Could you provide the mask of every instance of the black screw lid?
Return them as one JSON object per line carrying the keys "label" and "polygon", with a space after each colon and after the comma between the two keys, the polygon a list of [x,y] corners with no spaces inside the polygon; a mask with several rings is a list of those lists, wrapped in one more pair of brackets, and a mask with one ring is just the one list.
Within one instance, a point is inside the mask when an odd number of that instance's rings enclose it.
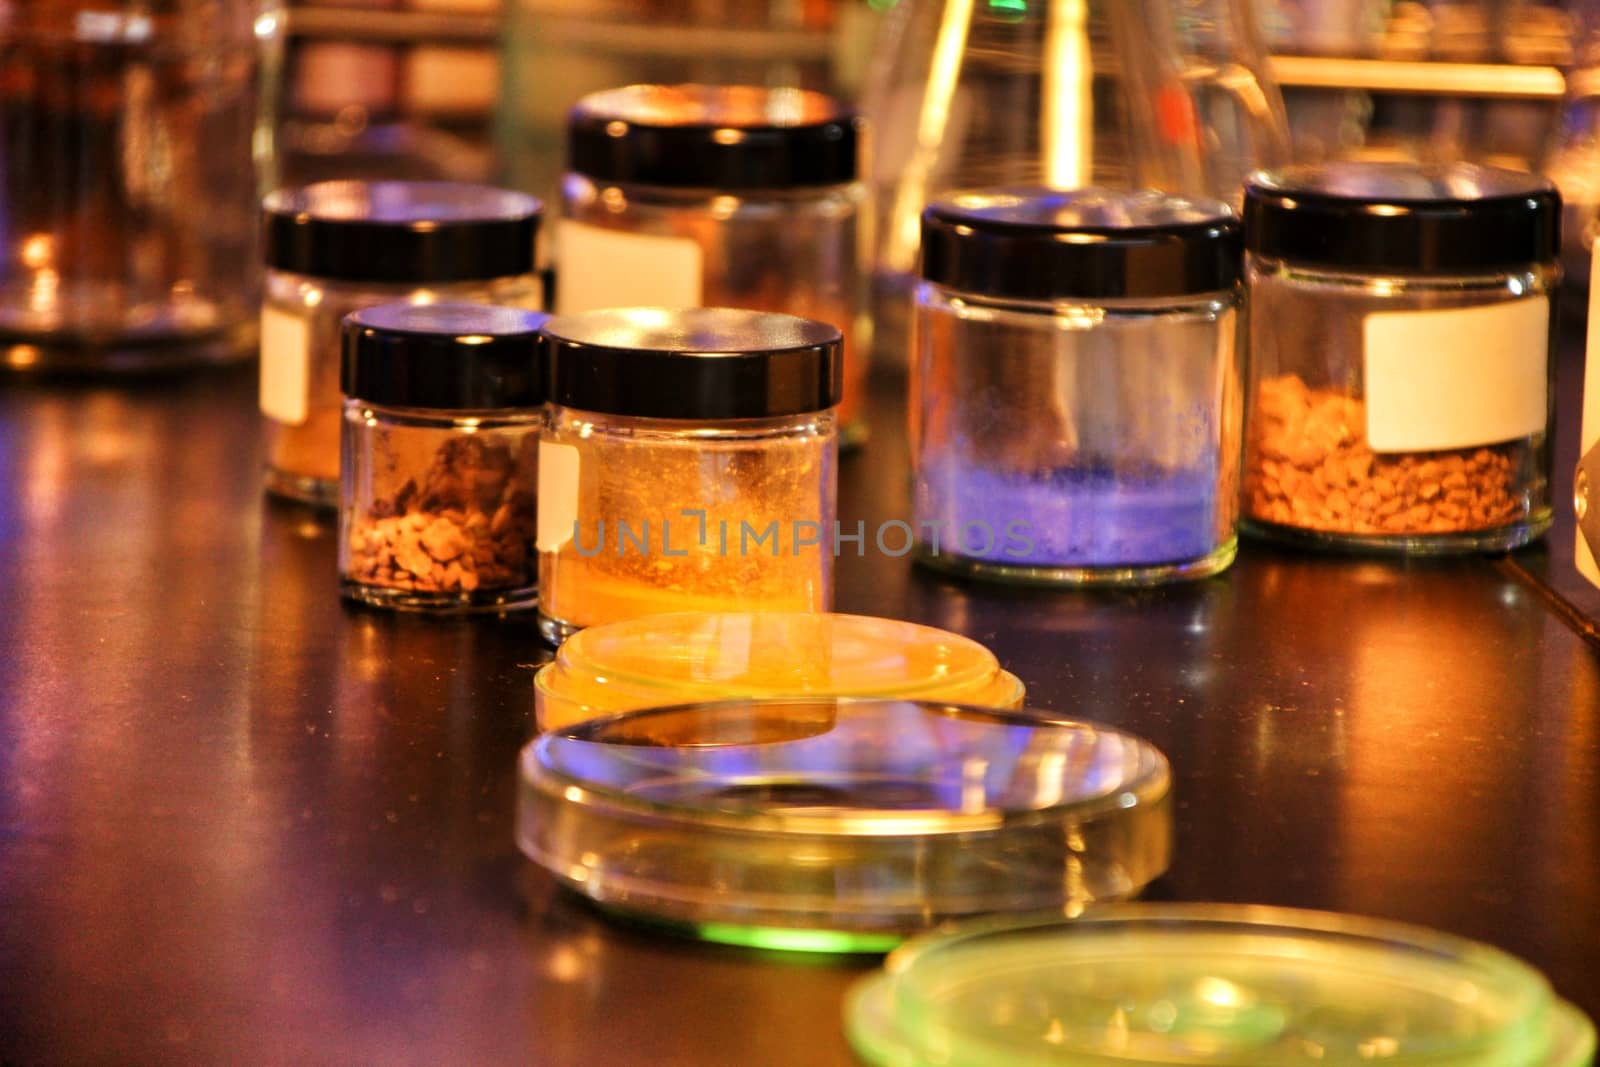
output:
{"label": "black screw lid", "polygon": [[841,394],[842,335],[833,325],[783,314],[719,308],[705,309],[628,308],[551,317],[540,331],[551,403],[597,413],[665,419],[742,419],[818,412],[839,404]]}
{"label": "black screw lid", "polygon": [[544,402],[543,378],[539,364],[537,332],[546,315],[519,309],[468,304],[389,304],[348,314],[342,325],[342,385],[345,396],[388,406],[450,410],[482,410],[537,407]]}
{"label": "black screw lid", "polygon": [[332,181],[272,192],[263,201],[264,259],[270,268],[334,280],[405,284],[443,283],[486,280],[528,274],[534,270],[535,244],[542,206],[535,197],[487,186],[438,182],[378,182]]}
{"label": "black screw lid", "polygon": [[594,180],[675,187],[738,190],[830,185],[855,181],[859,174],[859,148],[862,120],[842,104],[822,94],[798,89],[770,89],[748,86],[636,85],[585,95],[569,114],[567,135],[569,168]]}
{"label": "black screw lid", "polygon": [[967,293],[1023,300],[1162,298],[1230,290],[1241,275],[1239,225],[1229,206],[1219,201],[1182,199],[1154,192],[1121,192],[1091,188],[1065,192],[1035,186],[959,192],[927,206],[922,217],[922,278]]}
{"label": "black screw lid", "polygon": [[1297,166],[1257,173],[1247,180],[1244,211],[1247,250],[1266,257],[1335,268],[1413,273],[1453,273],[1512,268],[1554,260],[1559,250],[1560,197],[1552,183],[1536,175],[1463,163],[1432,166],[1398,163],[1343,162],[1316,166]]}

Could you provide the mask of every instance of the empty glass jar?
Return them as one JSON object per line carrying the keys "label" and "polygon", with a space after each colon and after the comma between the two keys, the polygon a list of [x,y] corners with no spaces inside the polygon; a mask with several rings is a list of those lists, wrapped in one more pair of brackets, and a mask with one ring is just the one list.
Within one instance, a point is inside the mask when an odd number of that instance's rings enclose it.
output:
{"label": "empty glass jar", "polygon": [[1244,481],[1244,523],[1253,532],[1324,546],[1413,553],[1507,549],[1539,537],[1551,523],[1552,302],[1558,278],[1560,200],[1550,183],[1531,174],[1466,165],[1344,163],[1260,173],[1247,186],[1245,209],[1251,357]]}
{"label": "empty glass jar", "polygon": [[19,371],[117,372],[244,359],[252,353],[261,276],[255,206],[274,174],[273,136],[282,22],[281,0],[215,0],[204,4],[157,0],[26,0],[0,4],[0,366]]}
{"label": "empty glass jar", "polygon": [[739,310],[639,308],[553,317],[541,332],[551,400],[539,458],[540,629],[553,644],[584,627],[652,614],[682,611],[823,611],[832,601],[840,334],[834,326],[786,315]]}
{"label": "empty glass jar", "polygon": [[922,278],[913,319],[912,443],[920,561],[940,569],[993,579],[1051,584],[1148,583],[1216,574],[1234,559],[1240,437],[1239,226],[1223,202],[1091,189],[1072,192],[1019,188],[966,193],[933,203],[924,213]]}
{"label": "empty glass jar", "polygon": [[613,307],[737,307],[787,313],[828,323],[844,334],[844,389],[838,415],[845,440],[854,442],[864,433],[862,406],[870,325],[866,312],[862,257],[869,253],[870,230],[865,221],[860,119],[834,99],[809,91],[752,87],[639,85],[588,95],[573,109],[568,128],[569,171],[563,185],[563,220],[559,229],[557,310],[564,314]]}
{"label": "empty glass jar", "polygon": [[489,187],[456,183],[334,181],[274,192],[263,203],[267,289],[261,315],[260,407],[266,422],[266,487],[277,495],[329,507],[337,502],[340,446],[340,329],[343,318],[355,310],[396,302],[419,304],[453,301],[501,305],[538,310],[543,289],[535,273],[535,244],[542,206],[534,197]]}
{"label": "empty glass jar", "polygon": [[375,606],[444,613],[531,607],[536,596],[535,515],[537,444],[544,395],[535,335],[543,315],[516,309],[454,304],[418,306],[396,303],[349,315],[343,328],[343,464],[339,548],[341,587],[345,597]]}

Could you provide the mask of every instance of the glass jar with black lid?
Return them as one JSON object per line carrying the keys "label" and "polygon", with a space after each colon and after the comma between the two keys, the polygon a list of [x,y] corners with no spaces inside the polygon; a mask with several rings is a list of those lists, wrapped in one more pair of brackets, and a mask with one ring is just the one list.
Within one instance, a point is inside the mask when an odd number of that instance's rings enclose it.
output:
{"label": "glass jar with black lid", "polygon": [[492,187],[454,183],[333,181],[273,192],[263,203],[266,279],[261,324],[260,405],[266,428],[266,487],[276,495],[329,507],[338,499],[340,434],[340,325],[345,316],[359,309],[396,302],[419,304],[463,301],[538,310],[543,290],[535,271],[535,245],[542,208],[537,198]]}
{"label": "glass jar with black lid", "polygon": [[564,314],[614,307],[733,307],[787,313],[839,327],[844,337],[844,389],[838,415],[847,444],[864,436],[863,405],[870,332],[862,264],[870,253],[869,201],[863,179],[863,122],[847,105],[805,89],[692,85],[634,85],[584,96],[571,112],[567,129],[568,171],[563,182],[556,310]]}
{"label": "glass jar with black lid", "polygon": [[911,439],[919,560],[929,566],[981,578],[1042,584],[1146,584],[1215,574],[1235,558],[1240,419],[1240,242],[1238,221],[1226,204],[1153,193],[1020,187],[961,192],[929,205],[922,217],[923,261],[913,320]]}
{"label": "glass jar with black lid", "polygon": [[1440,553],[1511,548],[1542,536],[1552,520],[1550,497],[1554,298],[1558,281],[1560,200],[1552,184],[1539,176],[1466,164],[1339,163],[1258,173],[1247,183],[1245,209],[1251,365],[1247,399],[1243,523],[1250,532],[1325,547],[1405,553]]}
{"label": "glass jar with black lid", "polygon": [[837,434],[834,410],[840,399],[840,332],[835,326],[782,314],[731,309],[633,308],[551,317],[540,332],[549,401],[539,460],[540,629],[552,644],[585,627],[669,611],[824,611],[832,607]]}
{"label": "glass jar with black lid", "polygon": [[538,433],[544,396],[535,335],[544,315],[517,309],[464,304],[394,305],[361,310],[347,317],[343,329],[343,412],[339,564],[342,591],[347,598],[377,606],[445,613],[532,607],[538,589],[535,548]]}

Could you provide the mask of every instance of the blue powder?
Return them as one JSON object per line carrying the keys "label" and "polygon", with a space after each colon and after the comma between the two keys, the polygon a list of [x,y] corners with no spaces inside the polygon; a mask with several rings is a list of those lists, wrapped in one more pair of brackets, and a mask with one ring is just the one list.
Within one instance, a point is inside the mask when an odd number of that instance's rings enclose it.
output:
{"label": "blue powder", "polygon": [[1112,567],[1187,562],[1212,553],[1228,536],[1219,517],[1218,476],[1213,469],[1165,470],[1153,467],[1129,473],[1106,465],[1075,467],[1035,473],[997,472],[947,458],[923,467],[916,488],[917,531],[924,545],[933,548],[933,532],[938,531],[938,553],[1019,565]]}

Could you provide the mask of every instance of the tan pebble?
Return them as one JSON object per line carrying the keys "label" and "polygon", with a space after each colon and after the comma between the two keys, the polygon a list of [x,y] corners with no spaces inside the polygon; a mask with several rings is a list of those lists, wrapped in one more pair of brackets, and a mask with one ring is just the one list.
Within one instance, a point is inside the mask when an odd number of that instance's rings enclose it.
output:
{"label": "tan pebble", "polygon": [[427,552],[436,560],[443,563],[456,559],[468,546],[467,538],[453,521],[441,516],[428,525],[422,532],[420,540]]}
{"label": "tan pebble", "polygon": [[1296,466],[1306,470],[1310,470],[1319,466],[1327,454],[1327,449],[1319,446],[1309,440],[1303,439],[1287,446],[1285,452],[1287,459]]}
{"label": "tan pebble", "polygon": [[1447,501],[1441,501],[1434,506],[1435,517],[1450,522],[1459,522],[1464,514],[1464,509],[1458,505]]}
{"label": "tan pebble", "polygon": [[460,573],[459,580],[459,587],[464,591],[473,591],[478,587],[480,578],[477,573],[465,570]]}
{"label": "tan pebble", "polygon": [[1327,510],[1336,516],[1344,516],[1348,514],[1351,508],[1349,497],[1342,489],[1337,489],[1330,493],[1327,499]]}
{"label": "tan pebble", "polygon": [[428,516],[421,512],[414,512],[407,515],[404,519],[402,524],[404,528],[408,528],[411,530],[419,531],[425,527],[429,521]]}
{"label": "tan pebble", "polygon": [[1433,459],[1421,463],[1417,470],[1418,478],[1424,482],[1437,482],[1443,474],[1439,463]]}
{"label": "tan pebble", "polygon": [[496,510],[489,526],[490,533],[497,536],[509,528],[512,521],[512,512],[509,503],[504,503]]}
{"label": "tan pebble", "polygon": [[1423,526],[1432,518],[1432,508],[1425,504],[1417,504],[1409,509],[1404,513],[1406,521],[1412,526]]}
{"label": "tan pebble", "polygon": [[448,590],[458,588],[461,582],[462,570],[458,562],[451,562],[446,565],[438,579],[441,588]]}
{"label": "tan pebble", "polygon": [[1388,477],[1379,476],[1372,481],[1372,490],[1384,498],[1394,498],[1397,494],[1398,490],[1393,480]]}
{"label": "tan pebble", "polygon": [[395,557],[399,565],[412,574],[421,577],[429,576],[434,566],[434,560],[424,549],[419,541],[413,537],[402,540],[396,547]]}
{"label": "tan pebble", "polygon": [[1436,481],[1428,481],[1421,484],[1418,490],[1418,495],[1425,501],[1432,501],[1440,495],[1441,491],[1441,485]]}

